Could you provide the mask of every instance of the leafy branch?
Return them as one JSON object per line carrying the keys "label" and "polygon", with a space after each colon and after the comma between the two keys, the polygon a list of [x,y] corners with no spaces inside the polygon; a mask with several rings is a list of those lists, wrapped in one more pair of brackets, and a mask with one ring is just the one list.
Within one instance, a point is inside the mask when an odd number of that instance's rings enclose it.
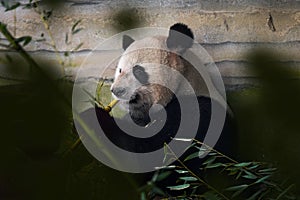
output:
{"label": "leafy branch", "polygon": [[[190,175],[192,175],[191,177],[189,176],[180,177],[180,179],[185,181],[185,182],[198,180],[201,184],[205,185],[206,187],[222,197],[224,199],[228,200],[230,199],[223,194],[217,190],[217,189],[210,185],[202,179],[186,166],[184,162],[180,160],[174,152],[169,146],[170,145],[165,144],[165,145],[170,152],[176,159],[181,165],[183,168],[187,170]],[[188,188],[191,185],[188,183],[184,183],[183,185],[175,186],[169,186],[168,188],[172,190],[180,190]]]}
{"label": "leafy branch", "polygon": [[[232,199],[242,197],[248,200],[263,199],[267,198],[276,199],[287,199],[291,200],[296,199],[290,192],[294,185],[290,185],[285,189],[280,186],[280,183],[275,182],[271,179],[276,171],[277,169],[271,166],[266,166],[266,163],[258,162],[239,162],[229,157],[201,142],[194,139],[194,143],[188,148],[193,148],[197,150],[182,160],[176,156],[170,147],[166,144],[167,150],[165,154],[172,157],[177,160],[180,166],[167,166],[159,168],[160,170],[154,176],[147,186],[141,188],[141,198],[147,192],[153,195],[166,196],[166,194],[161,192],[161,188],[158,188],[159,182],[166,179],[173,174],[179,175],[177,185],[167,187],[168,189],[173,190],[180,191],[181,195],[169,199],[188,199],[193,197],[200,199]],[[207,157],[199,168],[203,174],[208,173],[209,170],[217,170],[221,173],[225,173],[228,178],[232,177],[230,182],[239,183],[234,185],[228,186],[221,192],[211,185],[197,174],[189,169],[185,163],[190,160],[195,159],[199,159],[199,155],[202,155],[207,153]],[[196,190],[203,186],[207,188],[204,193],[203,190]],[[227,197],[224,193],[231,193],[231,198]],[[245,194],[245,191],[252,191],[248,194]],[[162,198],[163,199],[167,199],[170,197]],[[182,141],[188,141],[183,139]]]}
{"label": "leafy branch", "polygon": [[19,38],[15,38],[7,29],[7,25],[0,22],[0,31],[3,35],[8,41],[10,45],[7,47],[9,47],[15,50],[27,61],[29,65],[39,70],[40,70],[40,68],[38,64],[35,61],[24,49],[19,43],[24,41],[23,45],[27,45],[30,42],[31,38],[30,36],[27,36]]}
{"label": "leafy branch", "polygon": [[[56,59],[60,65],[61,66],[63,67],[67,65],[72,66],[76,65],[74,64],[73,64],[71,59],[69,55],[75,51],[76,51],[82,47],[83,43],[84,42],[81,42],[75,46],[75,47],[70,50],[65,52],[62,57],[58,48],[52,32],[50,28],[50,24],[49,21],[51,17],[53,14],[53,8],[44,8],[42,4],[42,1],[38,0],[31,0],[27,3],[25,3],[17,2],[13,4],[8,1],[1,1],[1,5],[5,8],[5,12],[14,10],[14,12],[17,8],[22,7],[26,9],[31,9],[36,13],[38,14],[50,40],[50,42],[47,42],[45,38],[43,32],[41,35],[42,39],[37,39],[34,41],[41,42],[45,42],[45,44],[49,45],[54,51]],[[73,25],[70,31],[72,36],[78,33],[84,29],[82,27],[78,27],[81,22],[81,20],[77,20]],[[72,42],[72,38],[69,37],[69,33],[66,33],[65,44],[69,46]],[[22,38],[26,44],[27,46],[32,39],[31,37],[25,36],[28,38]],[[16,34],[16,13],[15,13],[14,18],[14,37]],[[1,46],[6,47],[4,44],[0,44]],[[61,72],[64,72],[63,68]]]}

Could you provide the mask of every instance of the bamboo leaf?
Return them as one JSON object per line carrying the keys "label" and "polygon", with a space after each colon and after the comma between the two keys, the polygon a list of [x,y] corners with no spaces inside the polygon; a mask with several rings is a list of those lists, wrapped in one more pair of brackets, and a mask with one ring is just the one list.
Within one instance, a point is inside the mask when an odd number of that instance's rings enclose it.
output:
{"label": "bamboo leaf", "polygon": [[207,155],[213,156],[217,155],[217,153],[212,151],[209,151],[211,152]]}
{"label": "bamboo leaf", "polygon": [[247,188],[249,185],[245,184],[241,185],[239,185],[230,187],[225,189],[225,191],[237,191],[238,190]]}
{"label": "bamboo leaf", "polygon": [[194,177],[188,176],[190,177],[180,177],[179,179],[186,181],[197,181],[198,179]]}
{"label": "bamboo leaf", "polygon": [[257,179],[257,176],[250,172],[246,171],[245,170],[246,175],[241,176],[248,179]]}
{"label": "bamboo leaf", "polygon": [[67,57],[71,54],[70,53],[66,51],[65,53],[64,51],[64,56]]}
{"label": "bamboo leaf", "polygon": [[4,1],[2,0],[1,3],[2,6],[4,7],[8,7],[9,5],[8,6],[8,1]]}
{"label": "bamboo leaf", "polygon": [[39,42],[45,42],[47,40],[44,38],[42,39],[37,39],[34,41]]}
{"label": "bamboo leaf", "polygon": [[243,172],[244,171],[240,171],[237,176],[236,179],[236,180],[239,179]]}
{"label": "bamboo leaf", "polygon": [[174,165],[169,165],[171,166],[167,166],[155,167],[156,170],[163,169],[173,169],[177,167]]}
{"label": "bamboo leaf", "polygon": [[20,6],[21,4],[18,2],[10,6],[7,2],[9,1],[1,1],[2,7],[3,5],[6,9],[5,12],[16,9],[16,8]]}
{"label": "bamboo leaf", "polygon": [[164,191],[159,188],[155,186],[152,188],[152,191],[156,194],[163,195],[164,197],[165,193],[163,192]]}
{"label": "bamboo leaf", "polygon": [[77,25],[82,21],[80,20],[79,20],[75,22],[71,29],[72,32],[76,29]]}
{"label": "bamboo leaf", "polygon": [[80,32],[80,31],[84,29],[82,28],[77,28],[79,29],[74,29],[76,30],[72,31],[72,35],[76,35],[75,34]]}
{"label": "bamboo leaf", "polygon": [[276,199],[277,200],[278,200],[284,196],[294,185],[293,183],[292,185],[291,185],[288,187],[282,192],[281,193]]}
{"label": "bamboo leaf", "polygon": [[153,181],[156,182],[154,181],[159,181],[163,180],[169,176],[172,172],[170,171],[167,171],[163,172],[159,174],[158,175],[156,178],[157,179]]}
{"label": "bamboo leaf", "polygon": [[267,195],[267,194],[271,191],[268,190],[264,191],[264,192],[260,194],[259,199],[265,199],[263,197]]}
{"label": "bamboo leaf", "polygon": [[142,192],[141,195],[141,200],[146,200],[146,196],[145,192]]}
{"label": "bamboo leaf", "polygon": [[40,3],[40,1],[31,2],[33,1],[31,0],[28,2],[30,3],[24,4],[23,5],[24,10],[25,9],[36,8]]}
{"label": "bamboo leaf", "polygon": [[32,37],[27,36],[24,41],[23,44],[23,46],[25,46],[31,42],[32,38]]}
{"label": "bamboo leaf", "polygon": [[232,198],[233,198],[241,194],[247,187],[244,187],[239,190],[233,193]]}
{"label": "bamboo leaf", "polygon": [[226,171],[240,171],[234,167],[228,167],[227,166]]}
{"label": "bamboo leaf", "polygon": [[184,170],[174,170],[178,173],[181,174],[188,173],[188,171]]}
{"label": "bamboo leaf", "polygon": [[199,158],[199,152],[195,152],[191,154],[184,159],[184,163],[185,162],[192,159],[197,158]]}
{"label": "bamboo leaf", "polygon": [[181,184],[183,185],[172,186],[166,187],[169,188],[171,190],[182,190],[190,187],[190,184]]}
{"label": "bamboo leaf", "polygon": [[239,172],[236,170],[234,171],[229,171],[231,172],[227,175],[234,175]]}
{"label": "bamboo leaf", "polygon": [[258,191],[248,198],[245,200],[256,200],[259,194],[260,195],[262,192],[262,190],[260,190]]}
{"label": "bamboo leaf", "polygon": [[259,170],[259,172],[268,172],[277,170],[277,168],[269,168],[265,169]]}
{"label": "bamboo leaf", "polygon": [[77,45],[73,51],[77,51],[83,44],[84,43],[81,43]]}
{"label": "bamboo leaf", "polygon": [[65,44],[69,44],[69,40],[68,33],[66,33],[65,36]]}
{"label": "bamboo leaf", "polygon": [[252,170],[258,167],[260,165],[254,165],[252,166],[247,168],[251,170]]}
{"label": "bamboo leaf", "polygon": [[233,166],[238,167],[245,167],[250,165],[252,163],[250,162],[244,162],[236,164]]}
{"label": "bamboo leaf", "polygon": [[201,147],[197,147],[195,148],[199,149],[199,155],[198,156],[200,157],[206,153],[212,156],[217,154],[206,147],[202,146]]}
{"label": "bamboo leaf", "polygon": [[[175,138],[177,137],[173,138],[173,140],[177,141],[190,142],[192,141],[192,139],[184,138]],[[186,149],[190,148],[191,147],[196,145],[196,143],[193,143],[193,144],[187,147]]]}
{"label": "bamboo leaf", "polygon": [[213,161],[217,158],[216,157],[212,157],[210,158],[202,164],[206,165],[210,163],[215,162]]}
{"label": "bamboo leaf", "polygon": [[209,164],[205,167],[208,168],[215,168],[220,167],[225,165],[221,163],[212,163],[214,164]]}
{"label": "bamboo leaf", "polygon": [[268,176],[265,176],[261,178],[254,183],[255,184],[263,182],[269,178],[270,177],[272,176],[270,175],[266,175]]}
{"label": "bamboo leaf", "polygon": [[89,101],[92,103],[93,107],[96,103],[97,107],[103,108],[105,106],[101,104],[103,103],[97,101],[97,100],[90,92],[83,88],[83,90],[89,97]]}
{"label": "bamboo leaf", "polygon": [[32,37],[30,36],[25,36],[21,37],[17,39],[16,38],[16,42],[21,43],[23,42],[23,46],[25,46],[30,43],[30,42],[32,39]]}
{"label": "bamboo leaf", "polygon": [[43,14],[43,20],[48,21],[46,20],[50,20],[49,19],[52,15],[53,11],[52,10],[48,11],[45,11],[44,9]]}
{"label": "bamboo leaf", "polygon": [[165,155],[169,153],[168,147],[167,144],[164,144],[164,149],[163,147],[164,153]]}
{"label": "bamboo leaf", "polygon": [[[192,144],[185,148],[184,152],[188,150],[189,149],[190,149],[196,145],[196,143],[192,143]],[[189,139],[179,138],[175,138],[172,140],[180,141],[184,141],[184,142],[188,140],[191,140]]]}
{"label": "bamboo leaf", "polygon": [[203,195],[205,199],[206,200],[218,200],[223,199],[219,197],[216,193],[212,191],[207,191],[209,192],[205,192]]}
{"label": "bamboo leaf", "polygon": [[258,172],[264,174],[262,173],[270,174],[277,170],[277,168],[268,168],[266,169],[258,170]]}

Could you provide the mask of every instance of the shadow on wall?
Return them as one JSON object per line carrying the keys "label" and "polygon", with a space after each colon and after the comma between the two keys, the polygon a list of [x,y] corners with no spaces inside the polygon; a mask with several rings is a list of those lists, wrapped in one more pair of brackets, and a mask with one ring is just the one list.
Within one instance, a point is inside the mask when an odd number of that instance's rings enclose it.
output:
{"label": "shadow on wall", "polygon": [[127,7],[129,8],[124,8],[116,12],[113,12],[112,15],[113,22],[116,22],[111,26],[118,32],[120,32],[136,28],[140,27],[143,24],[144,20],[138,14],[138,10],[134,8],[131,8]]}

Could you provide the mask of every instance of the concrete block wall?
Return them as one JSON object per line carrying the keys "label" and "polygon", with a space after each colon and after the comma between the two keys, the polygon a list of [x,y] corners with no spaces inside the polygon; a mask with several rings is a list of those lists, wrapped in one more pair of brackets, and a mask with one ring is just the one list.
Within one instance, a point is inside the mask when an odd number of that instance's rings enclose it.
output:
{"label": "concrete block wall", "polygon": [[[140,21],[137,27],[168,27],[177,22],[188,24],[194,32],[196,39],[207,51],[215,61],[227,85],[231,86],[248,85],[250,79],[254,77],[247,69],[247,63],[244,56],[253,48],[258,47],[270,48],[277,51],[284,56],[278,59],[288,67],[300,68],[300,0],[294,0],[174,0],[148,0],[109,1],[99,0],[88,1],[84,0],[69,0],[59,9],[55,9],[49,21],[50,29],[59,52],[69,51],[75,48],[78,44],[83,43],[81,47],[72,54],[73,61],[78,67],[90,50],[107,38],[119,32],[117,28],[120,22],[116,20],[115,14],[124,8],[130,8],[130,12]],[[49,35],[38,14],[31,10],[18,8],[16,12],[12,11],[6,12],[0,7],[0,21],[7,24],[9,29],[16,32],[16,36],[31,35],[34,39],[26,48],[36,57],[55,61],[54,50],[47,42],[40,41],[45,38],[49,42]],[[78,20],[82,20],[78,27],[84,29],[73,36],[71,44],[65,44],[66,33],[70,33],[71,26]],[[76,74],[76,67],[66,66],[65,71],[71,75]],[[113,78],[113,69],[107,72],[106,77]],[[113,53],[120,49],[109,49]]]}

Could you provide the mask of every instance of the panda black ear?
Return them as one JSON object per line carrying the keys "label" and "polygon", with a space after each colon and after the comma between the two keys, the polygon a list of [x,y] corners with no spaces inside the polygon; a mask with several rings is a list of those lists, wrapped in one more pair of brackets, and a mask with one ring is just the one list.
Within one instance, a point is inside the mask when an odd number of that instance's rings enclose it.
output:
{"label": "panda black ear", "polygon": [[186,49],[190,48],[193,44],[194,35],[193,34],[191,30],[187,25],[181,23],[177,23],[170,27],[169,34],[167,40],[167,47],[172,50],[178,51],[179,53],[183,53]]}
{"label": "panda black ear", "polygon": [[126,35],[123,35],[122,47],[124,51],[125,50],[129,47],[127,46],[129,46],[134,42],[134,38],[133,40],[130,36]]}

